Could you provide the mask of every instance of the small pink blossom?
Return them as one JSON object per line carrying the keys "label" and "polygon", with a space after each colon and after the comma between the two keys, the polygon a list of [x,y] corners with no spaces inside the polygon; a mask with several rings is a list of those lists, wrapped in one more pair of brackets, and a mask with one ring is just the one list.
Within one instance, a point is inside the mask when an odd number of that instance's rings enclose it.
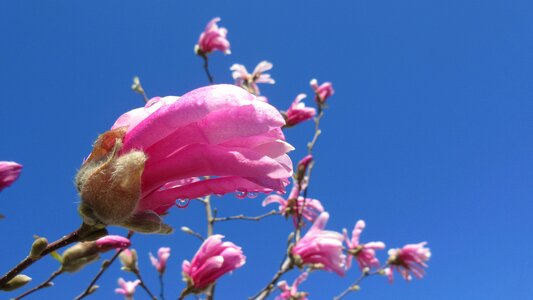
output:
{"label": "small pink blossom", "polygon": [[334,91],[331,82],[326,82],[319,86],[316,79],[312,79],[310,82],[311,87],[312,87],[315,92],[315,98],[316,102],[320,105],[322,105],[326,102],[327,98],[328,98],[334,94]]}
{"label": "small pink blossom", "polygon": [[295,99],[288,110],[285,113],[286,122],[288,127],[294,126],[300,123],[313,118],[316,114],[316,110],[310,107],[306,107],[304,102],[300,102],[307,96],[304,94],[299,94]]}
{"label": "small pink blossom", "polygon": [[240,64],[235,64],[231,66],[232,76],[235,81],[235,85],[242,87],[255,95],[261,95],[257,84],[262,83],[274,84],[275,80],[270,77],[270,74],[262,74],[269,70],[273,67],[272,63],[265,61],[261,61],[255,68],[252,74],[248,73],[248,72],[245,66]]}
{"label": "small pink blossom", "polygon": [[282,215],[287,217],[292,215],[293,221],[295,226],[297,226],[298,220],[298,215],[301,210],[302,214],[302,217],[310,222],[314,222],[318,215],[324,211],[324,209],[320,201],[316,199],[306,198],[304,201],[304,197],[298,195],[298,189],[295,185],[292,190],[287,199],[285,199],[278,195],[270,195],[263,201],[262,205],[265,206],[274,203],[279,203],[279,211]]}
{"label": "small pink blossom", "polygon": [[400,249],[391,249],[388,251],[389,257],[388,262],[390,267],[385,270],[390,282],[393,282],[393,272],[395,268],[404,279],[408,281],[412,279],[411,273],[416,277],[420,279],[423,278],[425,271],[423,270],[429,266],[426,263],[429,259],[431,255],[430,249],[425,247],[428,242],[423,242],[416,244],[408,244]]}
{"label": "small pink blossom", "polygon": [[[82,201],[81,212],[88,222],[99,222],[109,225],[119,225],[136,231],[168,233],[168,226],[158,225],[159,216],[175,205],[176,199],[194,199],[210,194],[225,194],[244,190],[248,193],[284,191],[292,174],[292,163],[287,153],[295,148],[286,143],[281,127],[286,123],[277,109],[267,103],[257,100],[255,96],[233,85],[210,85],[190,92],[181,97],[156,97],[149,101],[145,107],[135,109],[124,114],[116,121],[111,130],[99,137],[91,154],[78,173],[76,180]],[[101,171],[103,167],[109,168],[105,173]]]}
{"label": "small pink blossom", "polygon": [[15,162],[9,161],[0,161],[0,191],[9,186],[15,181],[18,179],[22,170],[22,165],[19,164]]}
{"label": "small pink blossom", "polygon": [[208,287],[223,275],[240,267],[245,264],[246,258],[243,254],[241,248],[230,242],[222,242],[223,235],[213,235],[205,240],[193,258],[191,262],[184,260],[182,266],[183,276],[189,287],[193,288],[196,292],[200,292]]}
{"label": "small pink blossom", "polygon": [[295,179],[296,177],[296,184],[300,184],[300,189],[303,190],[307,188],[308,181],[308,177],[306,174],[307,171],[313,161],[313,157],[310,153],[304,157],[304,158],[300,160],[297,166]]}
{"label": "small pink blossom", "polygon": [[292,286],[289,286],[286,281],[282,281],[277,284],[278,288],[283,292],[274,300],[308,300],[307,295],[309,294],[305,292],[299,292],[298,287],[301,283],[307,279],[309,273],[304,272],[294,281]]}
{"label": "small pink blossom", "polygon": [[323,211],[315,221],[313,225],[301,240],[299,240],[293,248],[291,252],[298,265],[311,264],[319,264],[323,265],[325,270],[334,272],[343,277],[346,256],[343,253],[343,235],[337,232],[324,230],[325,227],[329,218],[329,214]]}
{"label": "small pink blossom", "polygon": [[349,256],[348,257],[346,266],[349,268],[351,267],[351,262],[353,257],[355,257],[358,263],[361,270],[365,268],[379,267],[380,265],[379,261],[376,257],[375,250],[381,250],[385,248],[385,244],[382,242],[371,242],[363,244],[360,243],[360,236],[365,227],[365,223],[363,220],[359,220],[356,224],[353,230],[351,239],[348,238],[347,230],[345,228],[343,231],[344,236],[348,249]]}
{"label": "small pink blossom", "polygon": [[205,29],[201,34],[199,38],[198,43],[195,47],[195,52],[199,55],[204,56],[216,50],[223,52],[225,54],[230,54],[230,44],[226,37],[227,35],[227,28],[219,28],[217,24],[221,19],[217,17],[211,20],[207,25]]}
{"label": "small pink blossom", "polygon": [[131,244],[130,240],[127,238],[121,236],[115,235],[108,235],[103,237],[96,240],[96,245],[98,248],[100,252],[105,252],[112,249],[124,249],[128,248]]}
{"label": "small pink blossom", "polygon": [[142,282],[138,279],[134,281],[126,281],[122,278],[118,278],[118,285],[121,287],[115,289],[115,293],[124,295],[125,299],[129,300],[133,299],[134,294],[137,286]]}
{"label": "small pink blossom", "polygon": [[155,267],[160,274],[163,274],[165,271],[168,258],[169,258],[171,249],[168,247],[161,247],[158,251],[158,258],[155,258],[150,252],[149,254],[152,265]]}

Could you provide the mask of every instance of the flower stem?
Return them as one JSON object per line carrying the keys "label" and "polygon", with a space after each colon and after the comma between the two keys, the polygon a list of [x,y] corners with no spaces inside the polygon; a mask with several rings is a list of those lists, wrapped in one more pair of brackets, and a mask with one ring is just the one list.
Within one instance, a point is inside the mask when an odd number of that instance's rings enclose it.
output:
{"label": "flower stem", "polygon": [[204,63],[203,67],[208,78],[209,83],[212,84],[214,83],[214,79],[209,70],[208,59],[207,55],[204,54],[200,55],[203,58],[204,62]]}
{"label": "flower stem", "polygon": [[160,291],[160,296],[161,300],[165,300],[164,295],[164,287],[163,274],[159,274]]}
{"label": "flower stem", "polygon": [[293,264],[291,258],[287,257],[282,264],[280,268],[276,273],[270,282],[259,292],[254,296],[248,299],[251,300],[262,300],[267,298],[272,292],[276,284],[281,277],[283,275],[287,272],[293,268]]}
{"label": "flower stem", "polygon": [[214,218],[213,222],[220,222],[234,220],[243,220],[258,221],[266,217],[274,215],[278,215],[281,213],[275,210],[273,210],[269,212],[259,216],[252,217],[243,215],[239,215],[226,217]]}
{"label": "flower stem", "polygon": [[140,281],[140,284],[139,284],[146,292],[152,300],[157,300],[157,298],[156,298],[145,284],[143,280],[139,271],[140,270],[134,270],[133,272]]}
{"label": "flower stem", "polygon": [[40,289],[52,286],[51,283],[53,279],[54,279],[61,274],[62,274],[63,271],[60,269],[51,274],[51,276],[46,280],[37,286],[25,292],[17,297],[13,298],[13,300],[18,300],[23,298],[27,296]]}
{"label": "flower stem", "polygon": [[[213,212],[211,204],[211,195],[207,195],[204,199],[203,204],[204,202],[206,214],[207,228],[207,237],[213,236],[214,232],[214,227],[215,219],[213,216]],[[213,284],[207,289],[206,294],[206,300],[213,300],[214,298],[214,294],[215,284]],[[206,59],[206,64],[207,62],[207,57]],[[207,72],[207,67],[206,70]]]}
{"label": "flower stem", "polygon": [[372,272],[368,271],[363,271],[361,275],[347,288],[337,296],[332,299],[335,300],[340,300],[351,292],[356,291],[359,289],[359,284],[366,278],[370,276],[381,274],[389,265],[387,264]]}
{"label": "flower stem", "polygon": [[0,279],[0,287],[4,286],[6,283],[31,265],[52,252],[53,252],[66,246],[79,241],[85,236],[90,233],[94,231],[95,229],[86,224],[82,224],[78,229],[67,235],[49,244],[43,252],[37,257],[32,257],[28,256],[4,275]]}

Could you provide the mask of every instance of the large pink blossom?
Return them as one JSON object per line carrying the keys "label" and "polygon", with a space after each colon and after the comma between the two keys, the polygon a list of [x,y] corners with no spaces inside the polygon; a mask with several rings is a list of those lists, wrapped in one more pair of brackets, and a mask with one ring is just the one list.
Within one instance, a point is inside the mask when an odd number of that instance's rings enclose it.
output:
{"label": "large pink blossom", "polygon": [[7,161],[0,161],[0,191],[9,186],[15,181],[17,180],[20,175],[23,166],[15,162]]}
{"label": "large pink blossom", "polygon": [[267,61],[261,61],[255,68],[252,74],[248,73],[248,72],[245,66],[240,64],[235,64],[230,67],[230,70],[234,72],[232,72],[232,76],[235,81],[236,85],[244,88],[255,95],[259,95],[260,91],[257,84],[262,83],[274,84],[275,80],[269,76],[271,75],[263,73],[273,68],[273,64]]}
{"label": "large pink blossom", "polygon": [[126,281],[122,278],[118,278],[118,283],[120,287],[115,289],[115,293],[124,295],[125,299],[128,300],[133,299],[134,294],[137,286],[142,282],[138,279],[134,281]]}
{"label": "large pink blossom", "polygon": [[424,276],[424,268],[429,267],[426,263],[430,258],[431,254],[430,249],[425,247],[428,242],[423,242],[416,244],[408,244],[399,249],[390,249],[388,253],[389,257],[388,262],[390,267],[385,270],[390,282],[393,282],[393,272],[395,268],[405,280],[411,280],[412,278],[411,274],[420,279]]}
{"label": "large pink blossom", "polygon": [[317,80],[313,78],[310,82],[310,84],[315,93],[315,98],[316,102],[320,105],[322,105],[326,102],[327,98],[328,98],[334,94],[334,90],[331,82],[326,82],[322,84],[319,87]]}
{"label": "large pink blossom", "polygon": [[347,246],[349,254],[346,265],[348,269],[351,265],[352,258],[355,257],[358,263],[361,270],[367,267],[369,268],[376,267],[380,267],[379,261],[376,257],[375,250],[381,250],[385,248],[385,244],[382,242],[371,242],[363,244],[360,243],[360,236],[365,227],[365,223],[363,220],[359,220],[356,224],[353,230],[351,239],[348,238],[347,230],[345,228],[343,231],[344,236]]}
{"label": "large pink blossom", "polygon": [[184,278],[190,288],[195,290],[195,292],[200,292],[208,287],[223,275],[236,269],[245,264],[246,258],[243,254],[241,248],[230,242],[222,242],[223,235],[213,235],[205,240],[193,258],[191,262],[185,260],[182,265],[182,270]]}
{"label": "large pink blossom", "polygon": [[137,108],[122,115],[114,124],[111,131],[100,137],[77,177],[77,182],[84,205],[80,210],[84,216],[97,219],[105,224],[121,225],[139,231],[152,232],[158,228],[136,228],[133,223],[146,223],[147,218],[154,219],[175,205],[176,199],[192,199],[211,194],[273,192],[283,192],[292,173],[292,163],[287,153],[294,148],[285,142],[281,128],[284,124],[283,118],[275,108],[267,103],[256,100],[255,96],[233,85],[214,85],[194,90],[181,97],[152,98],[143,108]]}
{"label": "large pink blossom", "polygon": [[201,34],[199,38],[198,43],[195,47],[195,52],[200,55],[204,56],[207,54],[216,50],[223,52],[225,54],[230,54],[230,44],[226,37],[227,35],[227,28],[219,28],[217,24],[221,19],[217,17],[211,20],[207,25],[205,29]]}
{"label": "large pink blossom", "polygon": [[307,96],[304,94],[299,94],[295,99],[289,108],[284,114],[286,121],[286,126],[289,127],[294,126],[300,123],[313,118],[316,114],[315,108],[310,107],[306,107],[304,102],[300,102]]}
{"label": "large pink blossom", "polygon": [[283,292],[278,296],[276,298],[276,300],[307,300],[308,293],[304,292],[299,292],[298,287],[301,283],[307,279],[309,273],[305,272],[298,276],[291,287],[286,281],[282,281],[277,284],[278,288]]}
{"label": "large pink blossom", "polygon": [[299,240],[293,248],[291,252],[297,263],[298,264],[322,264],[325,270],[332,271],[343,277],[346,256],[343,253],[343,235],[337,232],[324,230],[325,227],[329,218],[329,214],[323,211],[315,221],[313,225],[301,240]]}
{"label": "large pink blossom", "polygon": [[168,247],[160,247],[158,251],[158,256],[157,258],[152,255],[152,253],[149,253],[150,260],[152,264],[157,270],[161,275],[165,272],[168,258],[169,258],[171,249]]}
{"label": "large pink blossom", "polygon": [[274,203],[279,203],[279,211],[282,215],[287,217],[292,215],[293,221],[295,226],[297,226],[299,213],[302,212],[302,217],[310,222],[314,222],[318,215],[324,211],[324,209],[320,201],[316,199],[306,198],[298,195],[298,189],[296,184],[291,191],[287,199],[285,199],[279,195],[271,195],[266,198],[265,199],[262,204],[264,206]]}

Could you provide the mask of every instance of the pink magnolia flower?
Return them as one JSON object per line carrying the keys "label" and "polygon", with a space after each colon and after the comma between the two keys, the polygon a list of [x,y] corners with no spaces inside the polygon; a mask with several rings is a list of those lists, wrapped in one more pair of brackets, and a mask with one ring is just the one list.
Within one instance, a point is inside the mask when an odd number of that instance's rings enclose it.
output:
{"label": "pink magnolia flower", "polygon": [[278,195],[271,195],[266,198],[262,203],[263,207],[264,206],[274,203],[279,203],[279,211],[282,215],[287,217],[292,216],[295,228],[297,226],[298,220],[298,215],[301,210],[302,214],[302,217],[310,222],[314,222],[318,215],[324,211],[324,209],[320,201],[316,199],[306,198],[304,201],[304,197],[298,195],[298,189],[295,184],[287,200],[282,197]]}
{"label": "pink magnolia flower", "polygon": [[300,101],[307,97],[305,94],[299,94],[295,99],[288,110],[285,113],[286,122],[286,126],[289,127],[294,126],[300,123],[313,118],[316,114],[316,110],[310,107],[306,107],[304,102]]}
{"label": "pink magnolia flower", "polygon": [[160,247],[158,251],[158,258],[155,258],[150,252],[149,254],[152,265],[155,267],[160,274],[163,274],[165,271],[168,258],[169,258],[171,249],[168,247]]}
{"label": "pink magnolia flower", "polygon": [[207,25],[205,29],[201,34],[199,38],[198,43],[195,47],[195,52],[199,55],[204,56],[207,54],[216,50],[223,52],[225,54],[230,54],[230,44],[226,37],[227,35],[227,28],[220,28],[216,25],[221,19],[218,17],[211,20]]}
{"label": "pink magnolia flower", "polygon": [[337,232],[324,230],[325,227],[329,218],[329,214],[323,211],[315,221],[313,225],[303,238],[298,241],[291,251],[291,253],[295,259],[297,265],[312,264],[322,264],[325,270],[334,272],[341,276],[344,276],[345,257],[342,244],[343,238],[342,234]]}
{"label": "pink magnolia flower", "polygon": [[[233,85],[210,85],[190,92],[181,97],[152,98],[144,107],[127,112],[117,120],[110,131],[102,135],[95,144],[93,151],[80,170],[76,179],[82,202],[80,209],[86,223],[98,222],[110,225],[117,225],[143,232],[164,232],[169,228],[162,225],[159,217],[175,204],[176,199],[193,199],[210,194],[273,192],[283,192],[292,174],[292,162],[286,153],[294,149],[291,145],[285,142],[281,128],[284,124],[283,118],[273,106],[257,100],[255,96]],[[209,179],[199,180],[207,175]]]}
{"label": "pink magnolia flower", "polygon": [[289,286],[286,281],[282,281],[277,284],[278,288],[282,290],[282,292],[275,300],[307,300],[308,293],[304,292],[299,292],[298,287],[301,283],[307,279],[309,273],[304,272],[294,281],[292,286]]}
{"label": "pink magnolia flower", "polygon": [[404,279],[408,281],[412,279],[411,273],[416,277],[420,279],[424,276],[424,269],[429,266],[424,262],[428,261],[431,255],[430,249],[425,247],[428,242],[422,242],[417,244],[408,244],[400,249],[390,249],[388,253],[389,257],[388,262],[390,267],[385,270],[391,283],[393,280],[393,272],[395,268],[398,271]]}
{"label": "pink magnolia flower", "polygon": [[136,288],[136,287],[142,282],[138,279],[134,281],[126,281],[122,278],[118,278],[118,283],[120,287],[115,289],[115,293],[124,295],[125,299],[129,300],[133,299],[133,296],[135,292]]}
{"label": "pink magnolia flower", "polygon": [[213,235],[205,240],[193,258],[191,262],[185,260],[182,265],[183,276],[189,287],[193,288],[198,293],[208,287],[223,275],[236,269],[245,264],[246,258],[243,254],[241,248],[230,242],[222,242],[223,235]]}
{"label": "pink magnolia flower", "polygon": [[385,244],[382,242],[371,242],[363,244],[360,243],[360,236],[365,227],[365,223],[363,220],[359,220],[356,224],[353,230],[351,239],[348,238],[347,230],[345,228],[343,231],[345,241],[347,245],[349,254],[346,265],[348,269],[351,267],[351,262],[353,257],[355,257],[358,263],[361,270],[365,268],[380,267],[379,261],[376,257],[375,250],[381,250],[385,248]]}
{"label": "pink magnolia flower", "polygon": [[270,74],[262,74],[269,70],[273,67],[272,63],[265,61],[261,61],[255,68],[252,74],[248,73],[248,72],[245,66],[240,64],[235,64],[230,67],[230,70],[234,72],[232,72],[232,76],[235,81],[236,85],[244,88],[255,95],[259,95],[260,93],[257,83],[263,83],[274,84],[275,80],[270,77]]}
{"label": "pink magnolia flower", "polygon": [[15,162],[5,161],[0,161],[0,191],[9,186],[15,181],[17,180],[20,175],[23,166]]}
{"label": "pink magnolia flower", "polygon": [[98,248],[100,252],[105,252],[112,249],[124,249],[128,248],[131,244],[130,240],[127,238],[121,236],[115,235],[108,235],[103,237],[96,240],[96,245]]}
{"label": "pink magnolia flower", "polygon": [[319,86],[316,79],[312,79],[310,82],[311,87],[312,87],[315,92],[315,98],[316,102],[320,105],[322,105],[326,102],[327,98],[328,98],[334,94],[334,91],[331,82],[326,82]]}

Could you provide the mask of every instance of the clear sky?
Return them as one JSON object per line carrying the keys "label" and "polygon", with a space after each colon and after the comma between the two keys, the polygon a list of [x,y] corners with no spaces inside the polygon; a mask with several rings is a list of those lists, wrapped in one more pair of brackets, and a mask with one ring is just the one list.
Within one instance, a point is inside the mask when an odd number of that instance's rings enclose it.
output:
{"label": "clear sky", "polygon": [[[309,195],[322,201],[331,215],[329,229],[352,228],[357,219],[366,219],[365,241],[382,240],[390,247],[427,240],[433,253],[426,279],[406,283],[398,277],[392,286],[383,278],[371,278],[363,283],[361,292],[352,299],[531,299],[533,228],[531,217],[533,193],[533,115],[532,2],[524,0],[371,1],[1,1],[0,6],[0,160],[16,160],[25,166],[20,180],[0,194],[0,212],[8,217],[0,222],[3,241],[0,251],[0,269],[2,273],[26,255],[34,234],[55,239],[80,225],[76,210],[78,200],[72,179],[96,136],[108,129],[120,114],[144,103],[130,88],[132,76],[139,75],[149,96],[180,95],[207,83],[199,58],[192,53],[199,34],[211,17],[220,16],[232,46],[232,55],[213,54],[211,63],[216,82],[232,83],[229,67],[234,63],[243,63],[250,69],[265,58],[275,65],[271,73],[278,83],[261,89],[274,105],[285,110],[299,92],[311,93],[308,80],[332,81],[336,90],[323,121],[323,132],[316,149],[316,163]],[[215,230],[242,247],[249,262],[217,285],[218,299],[244,299],[261,289],[277,270],[291,224],[280,217],[253,223],[236,222],[219,225]],[[143,276],[154,291],[158,291],[156,274],[149,263],[147,252],[166,246],[173,247],[166,278],[166,298],[175,299],[183,286],[180,275],[182,259],[190,259],[199,245],[197,240],[178,231],[170,236],[135,236],[132,243],[139,250]],[[100,266],[95,263],[75,275],[60,276],[52,287],[28,299],[69,299],[81,292]],[[330,273],[314,274],[301,288],[310,292],[311,299],[332,299],[358,275],[353,268],[344,279]],[[254,215],[269,211],[261,207],[262,197],[240,200],[230,197],[214,200],[220,216],[242,213]],[[171,209],[167,223],[204,230],[203,207],[193,203],[186,209]],[[113,293],[118,276],[134,279],[114,265],[98,284],[102,287],[92,299],[122,299]],[[287,139],[298,148],[291,155],[296,162],[305,152],[305,144],[312,134],[311,123],[287,131]],[[37,284],[58,267],[54,259],[47,258],[26,272]],[[137,291],[138,299],[146,299],[142,290]],[[114,228],[112,232],[124,234],[124,230]]]}

